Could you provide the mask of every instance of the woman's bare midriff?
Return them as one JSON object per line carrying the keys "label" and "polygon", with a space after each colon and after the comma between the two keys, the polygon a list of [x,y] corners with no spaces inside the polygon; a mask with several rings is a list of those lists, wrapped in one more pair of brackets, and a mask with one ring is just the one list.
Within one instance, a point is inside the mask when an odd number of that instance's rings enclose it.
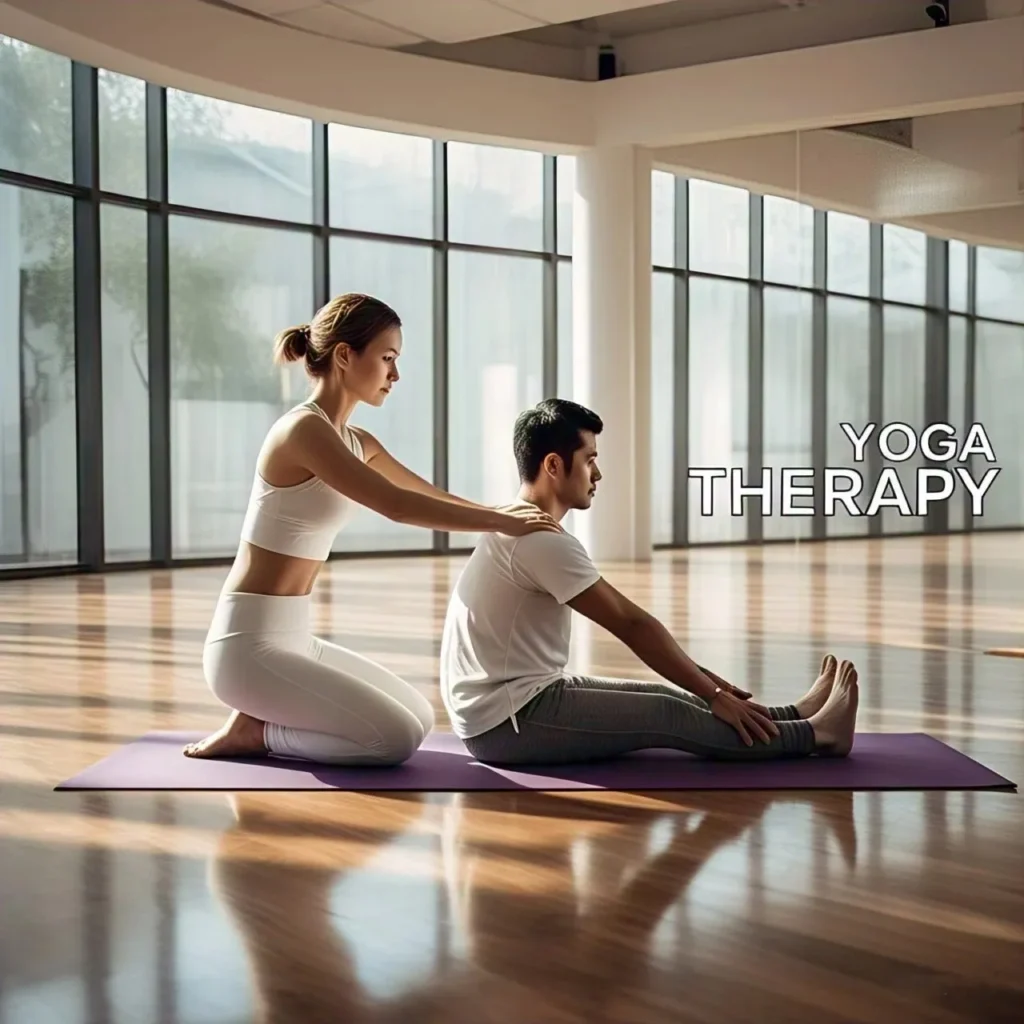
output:
{"label": "woman's bare midriff", "polygon": [[273,596],[304,596],[311,592],[323,563],[321,561],[287,556],[261,548],[243,541],[223,587],[224,593],[246,593]]}

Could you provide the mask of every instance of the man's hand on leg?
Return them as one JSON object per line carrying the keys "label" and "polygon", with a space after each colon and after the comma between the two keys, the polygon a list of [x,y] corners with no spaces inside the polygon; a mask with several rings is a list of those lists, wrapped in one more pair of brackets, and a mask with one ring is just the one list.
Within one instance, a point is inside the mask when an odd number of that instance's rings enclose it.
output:
{"label": "man's hand on leg", "polygon": [[727,682],[715,673],[703,666],[698,666],[704,674],[710,678],[715,684],[725,691],[742,700],[747,700],[752,697],[752,693],[741,689]]}

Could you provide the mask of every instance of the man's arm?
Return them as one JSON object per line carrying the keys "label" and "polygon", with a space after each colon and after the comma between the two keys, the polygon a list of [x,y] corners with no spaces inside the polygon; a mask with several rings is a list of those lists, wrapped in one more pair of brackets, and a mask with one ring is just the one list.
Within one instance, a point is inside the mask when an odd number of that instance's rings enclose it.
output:
{"label": "man's arm", "polygon": [[720,686],[686,655],[660,621],[622,595],[601,577],[598,581],[567,602],[575,610],[607,629],[630,648],[643,662],[665,679],[708,701],[712,714],[734,727],[746,745],[751,746],[755,737],[767,743],[778,731],[766,708],[741,698],[728,683]]}
{"label": "man's arm", "polygon": [[632,602],[603,578],[568,602],[573,609],[608,630],[628,647],[651,669],[667,680],[706,700],[715,695],[716,685],[694,661],[688,657],[661,622],[644,609]]}
{"label": "man's arm", "polygon": [[628,599],[602,578],[598,583],[589,588],[569,603],[577,611],[606,628],[631,649],[641,660],[664,678],[707,700],[708,693],[713,695],[717,687],[742,700],[748,700],[753,694],[728,682],[710,670],[693,662],[681,648],[663,624],[652,615]]}

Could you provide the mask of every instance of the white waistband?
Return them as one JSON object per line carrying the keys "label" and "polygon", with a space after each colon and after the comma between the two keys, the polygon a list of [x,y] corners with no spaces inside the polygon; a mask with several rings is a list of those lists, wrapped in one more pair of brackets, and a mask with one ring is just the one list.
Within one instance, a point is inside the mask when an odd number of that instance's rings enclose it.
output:
{"label": "white waistband", "polygon": [[297,632],[308,633],[310,629],[312,599],[310,595],[290,596],[278,596],[233,592],[221,594],[214,612],[207,640],[212,641],[238,633]]}

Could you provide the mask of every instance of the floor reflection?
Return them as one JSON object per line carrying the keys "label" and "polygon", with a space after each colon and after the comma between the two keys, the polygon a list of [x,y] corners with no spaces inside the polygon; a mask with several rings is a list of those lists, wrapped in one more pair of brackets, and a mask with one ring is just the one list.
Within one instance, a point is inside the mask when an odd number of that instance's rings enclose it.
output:
{"label": "floor reflection", "polygon": [[[0,1024],[247,1024],[252,1020],[551,1024],[581,1021],[833,1024],[850,1021],[1015,1022],[1024,1003],[1024,902],[1020,884],[1024,807],[1018,794],[981,792],[586,794],[489,794],[247,793],[231,809],[224,793],[54,793],[53,785],[149,729],[210,729],[223,718],[202,677],[198,651],[224,572],[222,568],[9,582],[0,598]],[[828,648],[855,659],[862,674],[861,729],[930,733],[1018,783],[1024,775],[1024,698],[1020,661],[984,655],[989,648],[1018,645],[1024,625],[1018,588],[1024,560],[1021,534],[662,551],[648,564],[609,566],[611,581],[663,618],[691,654],[777,703],[792,697]],[[372,652],[423,687],[443,720],[437,688],[437,639],[459,560],[396,559],[332,562],[316,612],[318,631]],[[573,668],[645,676],[645,667],[596,627],[574,629]]]}
{"label": "floor reflection", "polygon": [[[347,845],[345,862],[332,864],[328,844],[320,865],[280,858],[280,849],[303,825],[260,798],[235,796],[236,825],[223,834],[209,867],[211,889],[240,934],[252,972],[258,1021],[322,1020],[364,1022],[519,1020],[619,1020],[617,1006],[647,986],[652,965],[673,963],[685,969],[688,941],[685,928],[663,931],[666,916],[683,907],[708,862],[756,835],[760,860],[765,860],[764,837],[755,830],[774,805],[797,804],[810,808],[814,823],[838,849],[847,868],[855,866],[857,846],[852,794],[838,804],[815,795],[746,794],[728,813],[714,809],[715,800],[700,794],[683,800],[659,799],[651,811],[584,804],[542,794],[506,796],[500,810],[493,794],[465,794],[435,808],[417,800],[387,800],[390,811],[406,821],[394,837],[364,838],[354,859]],[[413,879],[381,869],[418,835],[406,852]],[[431,810],[439,823],[433,852],[422,834]],[[742,857],[734,892],[749,914]],[[769,854],[758,872],[760,884],[783,863]],[[696,903],[712,898],[723,882],[716,877]],[[434,884],[427,884],[423,855],[435,863]],[[347,831],[341,823],[324,826],[323,839]],[[422,929],[425,919],[433,924],[432,935]]]}

